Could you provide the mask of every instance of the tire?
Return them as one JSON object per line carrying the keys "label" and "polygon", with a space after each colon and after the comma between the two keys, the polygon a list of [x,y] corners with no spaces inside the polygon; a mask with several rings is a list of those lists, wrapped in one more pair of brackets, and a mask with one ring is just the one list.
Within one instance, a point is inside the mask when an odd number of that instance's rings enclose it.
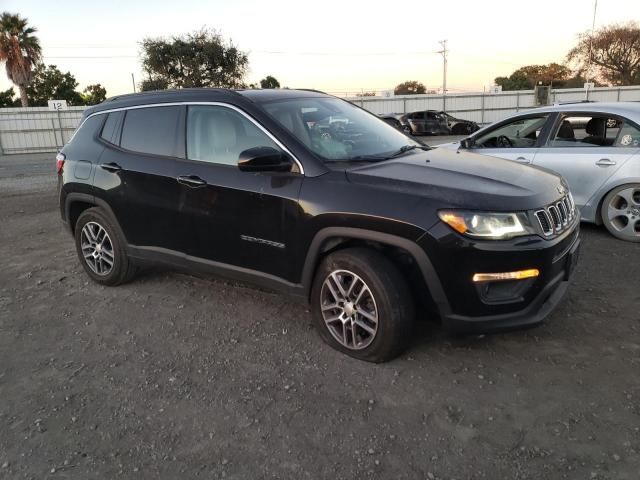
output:
{"label": "tire", "polygon": [[617,187],[610,191],[604,198],[600,212],[602,220],[606,228],[614,237],[631,242],[640,242],[640,184],[637,183],[633,184],[628,184]]}
{"label": "tire", "polygon": [[[337,350],[357,359],[378,363],[393,359],[405,350],[409,343],[414,322],[414,305],[409,288],[404,278],[395,266],[386,257],[374,250],[363,248],[350,248],[332,253],[323,259],[316,273],[311,294],[311,303],[313,322],[324,341]],[[331,308],[332,304],[339,305],[341,293],[338,286],[338,281],[344,292],[356,282],[352,292],[346,298],[351,300],[343,303],[342,307]],[[370,320],[372,316],[376,316],[376,323]],[[331,286],[338,296],[334,295]],[[359,312],[365,312],[366,316]],[[336,316],[342,317],[336,320]]]}
{"label": "tire", "polygon": [[402,128],[403,133],[404,133],[409,136],[412,136],[413,134],[412,128],[408,125],[404,125]]}
{"label": "tire", "polygon": [[92,280],[102,285],[115,286],[131,280],[135,274],[136,268],[127,256],[125,239],[119,227],[100,207],[94,207],[86,210],[80,215],[76,223],[74,233],[77,254],[82,265],[86,272]]}
{"label": "tire", "polygon": [[453,135],[466,135],[470,133],[470,129],[469,125],[460,123],[458,123],[453,126],[451,131]]}

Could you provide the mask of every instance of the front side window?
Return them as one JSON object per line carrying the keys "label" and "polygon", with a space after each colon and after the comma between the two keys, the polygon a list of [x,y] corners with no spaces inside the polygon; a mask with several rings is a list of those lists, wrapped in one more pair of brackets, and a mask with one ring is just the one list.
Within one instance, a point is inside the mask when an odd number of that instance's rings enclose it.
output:
{"label": "front side window", "polygon": [[334,98],[323,98],[313,97],[281,100],[265,102],[262,106],[270,116],[325,162],[357,161],[366,158],[380,158],[395,153],[405,145],[420,145],[375,116],[345,101]]}
{"label": "front side window", "polygon": [[537,116],[517,119],[507,123],[497,128],[482,134],[475,139],[474,146],[482,148],[530,148],[535,146],[538,138],[547,120],[548,115]]}
{"label": "front side window", "polygon": [[177,156],[179,151],[181,106],[169,106],[167,107],[150,107],[131,109],[126,112],[121,138],[121,147],[128,150],[147,154],[169,156]]}
{"label": "front side window", "polygon": [[239,156],[242,151],[257,147],[270,147],[276,149],[280,149],[276,143],[258,127],[243,115],[229,108],[217,106],[189,106],[187,117],[187,159],[229,165],[237,165]]}
{"label": "front side window", "polygon": [[623,124],[621,120],[604,115],[578,114],[563,115],[560,123],[551,137],[550,146],[555,147],[608,147],[615,146],[620,143],[620,135]]}

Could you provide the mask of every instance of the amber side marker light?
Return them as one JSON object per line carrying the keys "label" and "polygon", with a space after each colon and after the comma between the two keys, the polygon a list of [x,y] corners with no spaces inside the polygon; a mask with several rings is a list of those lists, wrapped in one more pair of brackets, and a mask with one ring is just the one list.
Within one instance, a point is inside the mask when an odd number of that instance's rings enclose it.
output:
{"label": "amber side marker light", "polygon": [[512,280],[518,280],[537,277],[540,273],[538,269],[528,269],[524,270],[512,272],[490,273],[475,273],[472,280],[475,282],[497,281]]}
{"label": "amber side marker light", "polygon": [[464,234],[468,230],[464,219],[461,215],[457,215],[452,213],[443,213],[439,215],[441,219],[459,233]]}

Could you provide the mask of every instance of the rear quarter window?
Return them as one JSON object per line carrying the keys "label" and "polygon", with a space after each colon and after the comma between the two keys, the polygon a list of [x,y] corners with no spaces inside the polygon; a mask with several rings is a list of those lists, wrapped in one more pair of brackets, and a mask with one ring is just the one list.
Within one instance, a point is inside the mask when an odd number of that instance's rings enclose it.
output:
{"label": "rear quarter window", "polygon": [[114,112],[107,114],[107,118],[102,129],[101,136],[102,139],[114,145],[118,145],[120,141],[120,135],[122,126],[122,122],[124,115],[124,111]]}
{"label": "rear quarter window", "polygon": [[125,115],[120,146],[128,150],[147,154],[167,156],[184,156],[184,147],[180,148],[180,141],[182,137],[182,116],[183,108],[179,106],[170,106],[166,107],[147,107],[127,110]]}

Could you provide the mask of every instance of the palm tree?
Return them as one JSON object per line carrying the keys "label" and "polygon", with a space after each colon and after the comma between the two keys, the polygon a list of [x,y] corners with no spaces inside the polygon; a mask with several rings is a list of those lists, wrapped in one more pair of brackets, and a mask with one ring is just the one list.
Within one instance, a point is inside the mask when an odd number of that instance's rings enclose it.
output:
{"label": "palm tree", "polygon": [[41,47],[38,38],[32,35],[37,29],[27,26],[27,19],[4,11],[0,18],[0,62],[6,62],[6,70],[8,78],[19,88],[22,107],[28,106],[26,87],[31,82],[33,66],[41,59]]}

